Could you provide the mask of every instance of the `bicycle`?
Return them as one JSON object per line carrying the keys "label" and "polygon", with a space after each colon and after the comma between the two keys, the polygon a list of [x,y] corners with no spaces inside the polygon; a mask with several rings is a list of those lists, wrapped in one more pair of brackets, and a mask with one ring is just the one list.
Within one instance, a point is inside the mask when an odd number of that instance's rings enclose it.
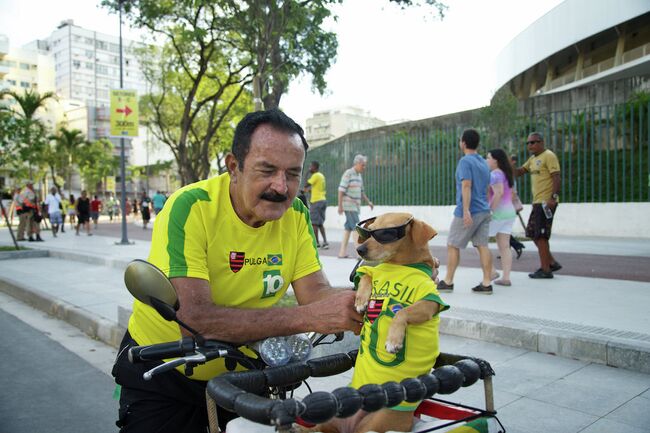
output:
{"label": "bicycle", "polygon": [[[493,370],[488,362],[477,358],[441,353],[432,373],[396,382],[368,385],[359,388],[343,387],[330,391],[313,391],[301,400],[286,396],[311,377],[327,377],[347,371],[354,366],[357,350],[307,360],[312,347],[339,341],[343,335],[334,336],[314,334],[295,338],[293,343],[281,344],[282,337],[273,337],[251,345],[256,357],[249,356],[230,343],[206,339],[175,316],[180,306],[174,287],[164,274],[154,266],[144,261],[136,260],[128,265],[125,274],[125,284],[135,298],[152,307],[166,320],[174,321],[193,334],[178,341],[129,348],[128,357],[131,362],[158,361],[172,358],[146,372],[143,377],[149,381],[156,375],[184,365],[186,374],[191,375],[194,367],[217,358],[224,358],[230,371],[210,380],[206,389],[206,401],[211,432],[219,432],[216,405],[239,415],[244,419],[230,421],[226,431],[232,433],[277,431],[283,433],[290,432],[294,423],[310,426],[325,422],[334,417],[349,417],[361,409],[370,412],[396,405],[403,401],[414,402],[421,401],[415,415],[423,421],[416,424],[413,431],[420,432],[443,431],[458,424],[486,418],[492,431],[506,432],[494,409],[492,383]],[[451,394],[460,388],[472,385],[483,379],[486,408],[480,409],[435,398],[433,394]],[[238,363],[249,370],[233,371]]]}

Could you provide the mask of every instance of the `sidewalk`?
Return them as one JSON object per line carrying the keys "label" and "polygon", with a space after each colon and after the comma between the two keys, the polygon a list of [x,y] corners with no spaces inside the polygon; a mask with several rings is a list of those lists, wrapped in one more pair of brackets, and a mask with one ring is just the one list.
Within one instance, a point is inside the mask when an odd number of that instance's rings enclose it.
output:
{"label": "sidewalk", "polygon": [[[496,287],[493,296],[481,296],[470,292],[480,277],[480,270],[473,268],[463,268],[461,259],[461,267],[457,272],[454,293],[442,293],[443,299],[453,307],[441,316],[441,333],[507,345],[517,348],[650,373],[650,282],[625,281],[560,275],[551,280],[530,280],[524,272],[512,272],[513,287]],[[75,235],[69,231],[53,239],[48,231],[44,235],[46,242],[23,243],[28,247],[49,252],[49,257],[0,260],[0,290],[74,324],[88,333],[113,345],[119,343],[132,303],[132,298],[123,284],[123,270],[127,263],[136,258],[147,259],[150,242],[139,240],[130,245],[118,245],[119,237]],[[590,252],[605,251],[614,254],[650,257],[650,247],[646,242],[624,239],[590,238],[558,238],[553,240],[554,251]],[[325,273],[333,286],[350,287],[348,276],[357,261],[321,255]],[[2,228],[0,232],[0,245],[11,245],[8,229]],[[328,237],[331,242],[340,240],[343,231],[329,230]],[[444,234],[431,241],[434,246],[444,245],[446,241]],[[444,265],[439,272],[444,275]]]}

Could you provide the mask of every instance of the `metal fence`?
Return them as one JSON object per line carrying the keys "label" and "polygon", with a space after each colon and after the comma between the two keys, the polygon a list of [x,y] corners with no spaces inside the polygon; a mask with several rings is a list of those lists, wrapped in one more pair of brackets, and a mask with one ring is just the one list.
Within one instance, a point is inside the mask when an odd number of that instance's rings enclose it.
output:
{"label": "metal fence", "polygon": [[[317,159],[326,178],[328,204],[335,205],[337,201],[337,188],[343,171],[352,166],[353,155],[360,154],[368,155],[368,165],[363,175],[366,193],[377,205],[451,205],[455,203],[455,188],[454,175],[457,162],[461,155],[458,145],[460,135],[466,127],[475,127],[481,134],[480,153],[485,156],[488,150],[499,147],[518,157],[520,166],[529,156],[525,142],[529,132],[536,131],[543,133],[546,147],[556,153],[561,164],[562,187],[561,201],[578,203],[597,202],[633,202],[650,201],[649,176],[650,156],[650,102],[643,102],[552,113],[528,118],[513,118],[506,127],[492,128],[488,125],[416,126],[412,123],[350,134],[308,152],[306,164]],[[530,175],[518,179],[520,195],[524,201],[530,199]]]}

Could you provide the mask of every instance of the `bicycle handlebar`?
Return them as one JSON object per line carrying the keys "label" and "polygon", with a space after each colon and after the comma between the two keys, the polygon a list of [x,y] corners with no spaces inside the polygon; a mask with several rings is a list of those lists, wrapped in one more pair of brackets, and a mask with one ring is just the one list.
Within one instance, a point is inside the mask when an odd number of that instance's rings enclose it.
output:
{"label": "bicycle handlebar", "polygon": [[352,367],[357,354],[357,350],[346,353],[342,353],[258,371],[254,370],[226,373],[210,380],[207,385],[207,392],[216,404],[245,418],[258,423],[280,427],[290,425],[299,417],[308,422],[316,424],[324,422],[335,416],[346,418],[361,409],[369,412],[373,412],[385,407],[392,407],[403,401],[416,402],[436,394],[450,394],[462,387],[470,386],[479,379],[485,379],[492,376],[494,372],[488,362],[480,359],[444,354],[440,354],[456,362],[452,365],[438,366],[430,373],[396,382],[388,382],[380,385],[374,384],[363,385],[359,390],[348,387],[337,388],[331,392],[313,392],[300,401],[293,398],[281,401],[269,399],[259,396],[267,387],[302,381],[309,377],[321,377],[344,372]]}
{"label": "bicycle handlebar", "polygon": [[196,349],[195,343],[192,337],[185,337],[178,341],[142,346],[135,346],[130,348],[128,352],[128,358],[131,363],[138,363],[148,361],[155,361],[170,358],[182,357],[194,353]]}

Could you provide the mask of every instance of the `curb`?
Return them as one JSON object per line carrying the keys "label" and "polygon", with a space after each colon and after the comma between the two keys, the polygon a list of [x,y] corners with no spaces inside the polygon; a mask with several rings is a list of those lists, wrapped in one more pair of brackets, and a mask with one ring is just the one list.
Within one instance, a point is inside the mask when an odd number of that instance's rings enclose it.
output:
{"label": "curb", "polygon": [[495,343],[587,362],[597,363],[609,366],[650,374],[650,335],[643,334],[623,333],[619,331],[600,328],[600,332],[635,336],[639,338],[627,338],[574,331],[566,329],[576,325],[559,322],[563,327],[538,324],[539,319],[519,317],[523,320],[511,320],[492,317],[481,319],[480,310],[475,310],[456,308],[454,313],[448,312],[441,316],[440,327],[441,333]]}
{"label": "curb", "polygon": [[76,327],[89,336],[93,338],[101,341],[113,347],[118,348],[124,334],[125,329],[105,318],[91,313],[84,309],[52,297],[45,293],[36,289],[29,288],[17,282],[3,277],[0,280],[0,291],[5,293],[31,306],[56,318],[64,321]]}
{"label": "curb", "polygon": [[2,251],[0,251],[0,260],[22,259],[31,258],[38,258],[47,257],[50,255],[48,250],[34,249],[28,250]]}

